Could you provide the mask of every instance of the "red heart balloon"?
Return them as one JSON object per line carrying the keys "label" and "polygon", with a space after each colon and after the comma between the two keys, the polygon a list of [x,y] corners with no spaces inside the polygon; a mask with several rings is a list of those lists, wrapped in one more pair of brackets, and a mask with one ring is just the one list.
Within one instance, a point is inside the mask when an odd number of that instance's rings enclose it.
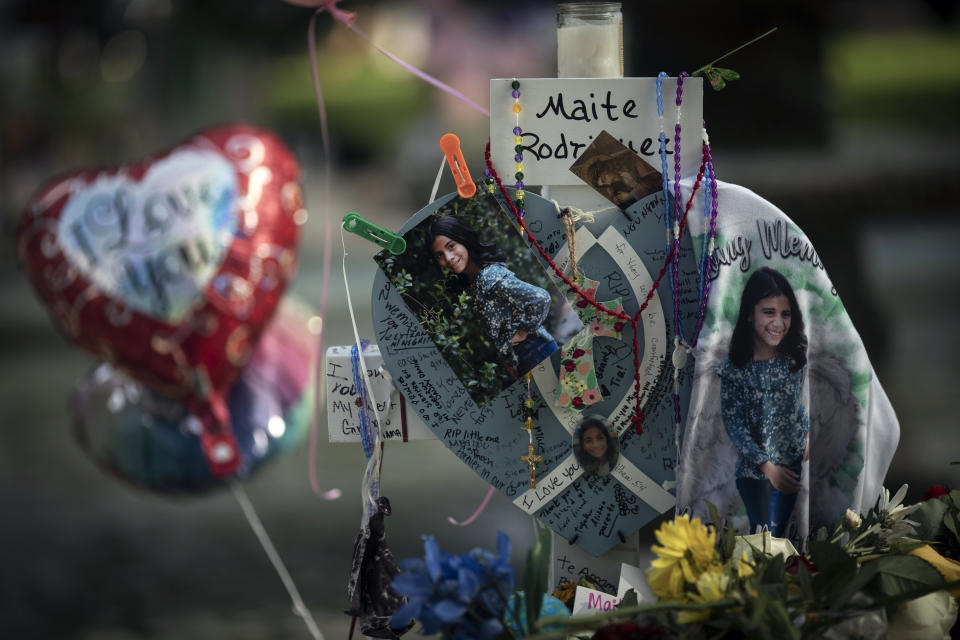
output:
{"label": "red heart balloon", "polygon": [[27,205],[18,229],[18,251],[33,285],[67,337],[169,397],[183,399],[202,425],[204,451],[215,475],[232,474],[239,462],[224,396],[248,358],[296,268],[295,248],[300,224],[305,221],[297,163],[292,153],[270,132],[239,124],[207,130],[165,152],[132,165],[73,173],[44,185]]}

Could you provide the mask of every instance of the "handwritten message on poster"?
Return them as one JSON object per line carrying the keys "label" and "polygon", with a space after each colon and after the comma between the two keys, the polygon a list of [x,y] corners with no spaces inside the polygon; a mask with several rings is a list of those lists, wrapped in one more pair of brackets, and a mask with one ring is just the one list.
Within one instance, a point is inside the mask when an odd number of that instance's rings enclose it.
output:
{"label": "handwritten message on poster", "polygon": [[[381,271],[375,279],[372,304],[374,329],[384,362],[407,403],[447,447],[483,479],[570,542],[593,556],[604,553],[673,506],[673,495],[666,487],[673,481],[676,456],[670,356],[674,302],[669,285],[659,285],[639,325],[641,392],[645,416],[642,434],[637,434],[630,423],[634,401],[633,328],[627,325],[621,339],[598,336],[594,344],[594,362],[603,399],[590,407],[591,412],[607,416],[620,439],[621,462],[606,475],[584,472],[572,454],[571,433],[579,418],[556,406],[559,354],[535,369],[530,391],[534,401],[532,438],[536,455],[542,457],[533,470],[536,487],[529,486],[530,466],[520,458],[527,455],[529,436],[523,425],[527,386],[515,383],[482,407],[478,407],[403,299]],[[586,228],[578,239],[578,267],[599,285],[597,299],[620,298],[627,314],[634,314],[645,300],[667,256],[663,238],[664,195],[657,193],[641,200],[629,208],[630,218],[624,216],[594,235]],[[532,194],[527,199],[525,222],[549,255],[557,261],[567,255],[565,234],[552,203]],[[678,314],[689,334],[693,330],[697,309],[697,267],[689,243],[682,244],[678,280],[680,292]],[[446,196],[414,215],[400,232],[416,226],[455,196]],[[686,405],[692,371],[689,363],[680,371],[681,405]]]}
{"label": "handwritten message on poster", "polygon": [[[568,170],[570,166],[604,129],[643,158],[659,167],[659,139],[661,124],[657,109],[656,78],[561,79],[521,79],[519,124],[523,159],[523,183],[530,185],[583,185],[582,180]],[[699,166],[701,152],[702,102],[702,79],[686,78],[683,83],[682,106],[676,106],[676,78],[667,78],[662,85],[664,112],[663,122],[669,166],[673,167],[673,155],[675,151],[674,129],[679,111],[681,128],[681,171],[684,177],[695,175]],[[514,127],[519,125],[513,109],[512,79],[490,80],[490,135],[492,159],[496,171],[508,183],[513,183],[516,149]]]}
{"label": "handwritten message on poster", "polygon": [[[350,346],[332,346],[327,349],[324,369],[326,386],[328,437],[329,443],[361,442],[359,411],[361,404],[360,395],[353,378]],[[365,374],[371,385],[377,411],[383,422],[381,436],[386,440],[409,441],[435,439],[434,435],[414,411],[407,408],[406,403],[382,368],[383,363],[378,345],[370,345],[364,352],[364,360],[367,366]],[[373,411],[368,407],[368,417],[373,421]]]}

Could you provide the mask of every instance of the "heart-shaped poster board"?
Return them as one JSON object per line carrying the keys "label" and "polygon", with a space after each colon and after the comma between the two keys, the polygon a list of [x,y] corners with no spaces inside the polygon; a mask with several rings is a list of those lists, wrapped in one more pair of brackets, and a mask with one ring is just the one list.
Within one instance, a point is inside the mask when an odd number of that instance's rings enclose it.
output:
{"label": "heart-shaped poster board", "polygon": [[248,358],[295,270],[298,227],[306,218],[298,183],[299,167],[293,155],[273,134],[247,125],[212,128],[169,150],[134,164],[104,169],[83,170],[49,182],[28,203],[18,230],[18,253],[36,290],[68,338],[168,397],[183,400],[202,425],[203,449],[214,474],[223,476],[236,470],[240,461],[231,431],[225,394]]}
{"label": "heart-shaped poster board", "polygon": [[[468,201],[453,195],[443,196],[414,215],[400,231],[408,242],[403,256],[379,255],[372,300],[374,327],[382,357],[402,395],[440,440],[483,479],[563,537],[598,556],[675,505],[671,488],[677,456],[672,367],[674,302],[668,276],[657,287],[639,322],[639,368],[644,419],[642,434],[637,434],[631,422],[634,405],[633,327],[600,318],[557,277],[558,289],[548,281],[533,288],[552,289],[553,304],[543,324],[562,346],[533,367],[529,387],[522,365],[551,350],[547,348],[531,355],[517,346],[511,359],[509,349],[520,336],[500,336],[486,353],[474,344],[474,337],[483,331],[470,314],[497,317],[536,304],[528,288],[537,278],[526,263],[553,274],[543,257],[531,251],[498,200],[484,192]],[[663,194],[658,192],[639,199],[607,226],[584,224],[575,235],[578,272],[596,300],[617,306],[633,317],[658,278],[666,258]],[[568,241],[554,202],[527,193],[525,224],[560,269],[570,273]],[[456,245],[473,242],[448,222],[436,222],[447,215],[474,226],[479,241],[498,246],[507,267],[485,267],[468,287],[454,274],[464,272]],[[688,336],[692,334],[697,316],[697,269],[688,238],[683,238],[678,269],[679,315]],[[574,453],[573,441],[585,416],[601,416],[611,433],[602,465]],[[688,406],[691,365],[680,363],[680,407]],[[500,300],[489,293],[491,274],[512,292]],[[532,429],[524,429],[527,397],[532,398]],[[568,295],[575,317],[555,302]],[[590,450],[586,435],[576,443],[578,450]],[[453,301],[444,308],[441,298],[446,290]],[[519,239],[520,250],[507,238],[510,233]]]}

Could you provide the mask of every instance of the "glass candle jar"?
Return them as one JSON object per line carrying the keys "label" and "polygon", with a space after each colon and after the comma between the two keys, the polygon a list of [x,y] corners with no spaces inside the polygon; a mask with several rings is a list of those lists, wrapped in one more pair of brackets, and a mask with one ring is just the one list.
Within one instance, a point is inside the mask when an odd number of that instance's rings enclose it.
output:
{"label": "glass candle jar", "polygon": [[570,2],[557,5],[558,78],[591,77],[623,77],[622,15],[620,2]]}

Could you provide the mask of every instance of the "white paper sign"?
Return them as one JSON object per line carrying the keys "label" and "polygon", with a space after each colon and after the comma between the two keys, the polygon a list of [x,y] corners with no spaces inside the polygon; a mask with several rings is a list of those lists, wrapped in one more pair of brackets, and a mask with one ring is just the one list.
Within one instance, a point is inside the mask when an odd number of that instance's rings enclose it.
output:
{"label": "white paper sign", "polygon": [[637,551],[638,540],[636,534],[627,539],[626,543],[619,544],[598,557],[592,555],[558,535],[553,535],[553,543],[551,584],[557,584],[563,579],[576,583],[585,575],[603,591],[611,593],[616,590],[622,565],[628,566],[639,563]]}
{"label": "white paper sign", "polygon": [[603,592],[587,588],[588,587],[578,586],[575,593],[574,605],[572,612],[572,616],[590,615],[599,612],[605,612],[612,611],[619,603],[621,599]]}
{"label": "white paper sign", "polygon": [[617,595],[619,599],[623,598],[629,590],[633,589],[636,593],[638,601],[655,600],[646,580],[645,572],[638,567],[626,563],[622,563]]}
{"label": "white paper sign", "polygon": [[[660,120],[657,109],[655,78],[551,79],[520,79],[519,120],[522,142],[523,181],[525,185],[581,185],[585,184],[568,169],[599,133],[606,130],[654,166],[660,168],[659,148]],[[505,184],[512,185],[516,182],[514,126],[518,126],[510,78],[490,80],[490,130],[491,150],[494,167]],[[696,176],[701,161],[702,101],[702,78],[686,78],[683,82],[682,104],[679,110],[681,117],[681,172],[683,177]],[[668,164],[671,179],[673,178],[675,125],[678,111],[676,104],[676,78],[667,78],[662,83],[664,112],[663,123],[667,142]]]}
{"label": "white paper sign", "polygon": [[[327,349],[325,367],[326,379],[328,442],[360,442],[360,428],[358,405],[360,396],[354,384],[352,371],[350,346],[332,346]],[[377,410],[384,421],[383,434],[385,440],[428,440],[437,438],[414,411],[408,409],[393,384],[381,371],[383,362],[377,345],[371,345],[363,354],[368,368],[367,375],[370,380],[377,406]],[[372,412],[368,412],[368,417],[373,420]]]}

